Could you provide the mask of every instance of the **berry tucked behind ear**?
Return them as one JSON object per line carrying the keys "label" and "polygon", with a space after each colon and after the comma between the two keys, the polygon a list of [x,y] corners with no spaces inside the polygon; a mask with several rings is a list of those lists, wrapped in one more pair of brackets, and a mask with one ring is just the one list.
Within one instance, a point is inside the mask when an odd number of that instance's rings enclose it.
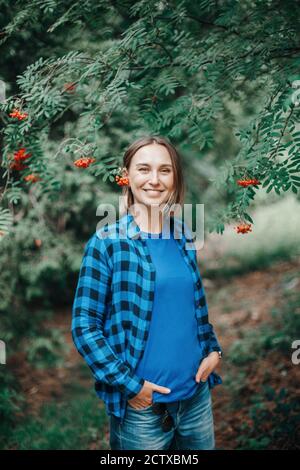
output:
{"label": "berry tucked behind ear", "polygon": [[118,185],[120,186],[124,186],[129,184],[129,181],[127,177],[121,177],[123,176],[116,175],[115,179]]}

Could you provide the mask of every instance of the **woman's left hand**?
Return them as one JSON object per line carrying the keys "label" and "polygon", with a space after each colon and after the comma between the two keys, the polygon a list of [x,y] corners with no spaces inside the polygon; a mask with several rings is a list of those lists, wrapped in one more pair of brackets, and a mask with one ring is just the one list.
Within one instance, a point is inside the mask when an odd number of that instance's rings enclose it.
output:
{"label": "woman's left hand", "polygon": [[203,359],[199,368],[198,369],[196,376],[196,382],[201,382],[199,381],[205,382],[212,371],[216,368],[220,361],[219,355],[217,351],[212,351],[207,357]]}

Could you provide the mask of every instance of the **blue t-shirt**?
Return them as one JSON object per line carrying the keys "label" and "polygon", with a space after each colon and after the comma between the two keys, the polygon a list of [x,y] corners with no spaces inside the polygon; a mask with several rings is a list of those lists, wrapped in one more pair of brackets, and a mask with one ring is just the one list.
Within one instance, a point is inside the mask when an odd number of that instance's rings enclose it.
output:
{"label": "blue t-shirt", "polygon": [[171,389],[170,394],[163,394],[159,392],[153,391],[153,402],[171,402],[190,398],[202,384],[195,381],[195,377],[202,359],[203,359],[202,351],[197,334],[197,322],[194,304],[194,288],[192,275],[172,235],[167,239],[162,237],[162,232],[155,234],[141,231],[141,235],[145,240],[148,246],[151,258],[156,270],[154,300],[149,332],[144,352],[135,372],[139,376],[151,382]]}

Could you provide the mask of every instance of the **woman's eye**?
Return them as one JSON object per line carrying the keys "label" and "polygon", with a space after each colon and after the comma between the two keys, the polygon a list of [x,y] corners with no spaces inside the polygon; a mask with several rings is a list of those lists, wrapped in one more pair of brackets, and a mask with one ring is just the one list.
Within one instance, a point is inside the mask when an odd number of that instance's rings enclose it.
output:
{"label": "woman's eye", "polygon": [[[147,172],[150,170],[147,168],[140,168],[139,171],[143,172]],[[168,168],[160,170],[164,173],[170,173],[170,169],[166,169]]]}

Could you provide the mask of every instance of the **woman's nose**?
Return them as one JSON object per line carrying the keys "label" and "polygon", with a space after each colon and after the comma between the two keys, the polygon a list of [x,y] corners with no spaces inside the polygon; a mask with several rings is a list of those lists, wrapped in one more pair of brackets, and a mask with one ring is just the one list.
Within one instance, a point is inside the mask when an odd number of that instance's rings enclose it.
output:
{"label": "woman's nose", "polygon": [[153,184],[157,184],[159,181],[157,172],[152,172],[150,178],[150,182]]}

